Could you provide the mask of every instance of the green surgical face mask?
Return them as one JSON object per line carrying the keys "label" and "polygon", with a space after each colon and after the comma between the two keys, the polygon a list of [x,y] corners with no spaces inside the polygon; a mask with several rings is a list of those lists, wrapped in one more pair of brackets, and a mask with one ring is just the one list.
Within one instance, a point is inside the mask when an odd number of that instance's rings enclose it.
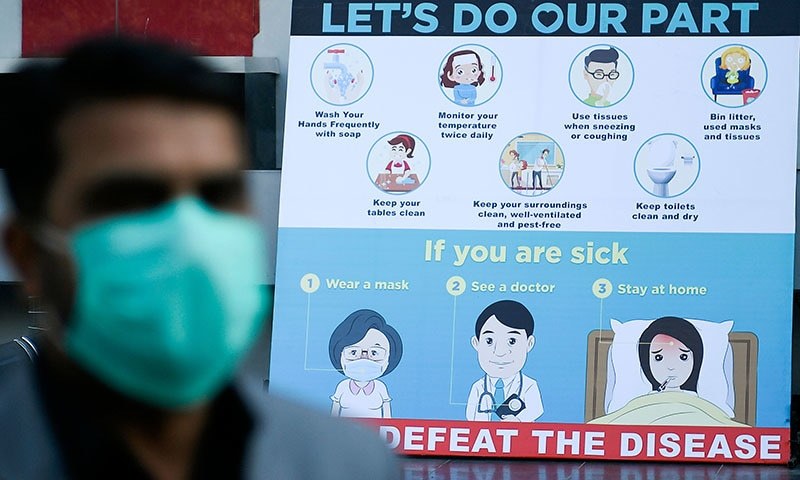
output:
{"label": "green surgical face mask", "polygon": [[76,265],[77,285],[75,301],[65,335],[65,345],[68,355],[87,370],[118,391],[146,403],[166,408],[180,408],[201,402],[213,396],[230,380],[239,361],[258,334],[262,321],[271,302],[264,287],[265,243],[255,222],[243,216],[214,210],[195,197],[183,197],[153,210],[114,217],[79,229],[70,235],[70,248]]}

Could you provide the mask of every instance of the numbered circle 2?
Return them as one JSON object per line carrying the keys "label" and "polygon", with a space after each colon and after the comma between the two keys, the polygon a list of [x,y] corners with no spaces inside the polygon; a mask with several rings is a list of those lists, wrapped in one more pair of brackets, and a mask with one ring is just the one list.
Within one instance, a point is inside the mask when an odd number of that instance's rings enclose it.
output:
{"label": "numbered circle 2", "polygon": [[459,296],[466,291],[466,282],[464,278],[459,276],[452,276],[447,280],[446,285],[446,289],[449,294],[453,296]]}
{"label": "numbered circle 2", "polygon": [[499,163],[500,176],[505,185],[515,193],[524,196],[536,196],[545,194],[557,186],[564,174],[564,157],[560,146],[549,136],[538,133],[526,133],[516,137],[506,144],[502,152]]}
{"label": "numbered circle 2", "polygon": [[376,187],[385,192],[393,194],[405,194],[417,189],[427,178],[431,163],[430,154],[426,145],[420,138],[410,132],[396,131],[383,136],[376,141],[371,148],[367,160],[367,172],[370,180]]}
{"label": "numbered circle 2", "polygon": [[438,74],[440,87],[443,93],[451,102],[463,107],[471,107],[483,104],[490,100],[498,91],[502,82],[503,70],[499,58],[489,49],[481,45],[473,44],[466,44],[455,48],[446,55],[441,62]]}
{"label": "numbered circle 2", "polygon": [[650,138],[639,148],[634,163],[634,169],[637,182],[647,192],[657,197],[669,198],[681,195],[690,189],[695,183],[699,175],[700,167],[700,159],[697,151],[691,142],[678,134],[664,133]]}
{"label": "numbered circle 2", "polygon": [[328,47],[320,52],[311,66],[310,77],[311,85],[318,97],[327,103],[339,106],[350,105],[361,99],[371,87],[374,75],[372,62],[366,52],[357,46],[350,44],[336,44]]}

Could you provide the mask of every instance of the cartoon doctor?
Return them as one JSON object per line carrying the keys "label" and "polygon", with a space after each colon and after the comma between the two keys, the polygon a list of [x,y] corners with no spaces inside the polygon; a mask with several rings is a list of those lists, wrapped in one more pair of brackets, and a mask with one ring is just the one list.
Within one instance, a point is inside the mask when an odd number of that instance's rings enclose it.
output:
{"label": "cartoon doctor", "polygon": [[533,348],[535,341],[533,334],[534,324],[533,316],[523,304],[512,300],[500,300],[486,307],[476,320],[475,335],[470,342],[477,352],[479,364],[485,374],[472,385],[467,402],[466,419],[472,421],[489,421],[496,420],[505,421],[532,422],[542,415],[544,410],[537,382],[521,372],[526,362],[528,352]]}

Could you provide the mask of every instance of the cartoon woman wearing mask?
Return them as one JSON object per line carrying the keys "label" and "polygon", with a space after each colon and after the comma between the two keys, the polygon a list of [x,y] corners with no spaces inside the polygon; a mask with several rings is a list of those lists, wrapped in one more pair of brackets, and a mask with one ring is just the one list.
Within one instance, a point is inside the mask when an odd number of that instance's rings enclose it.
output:
{"label": "cartoon woman wearing mask", "polygon": [[385,319],[377,312],[367,309],[361,309],[350,314],[332,333],[329,343],[329,355],[333,366],[347,377],[337,385],[334,394],[330,397],[332,401],[331,415],[345,417],[391,418],[390,398],[385,384],[378,379],[394,370],[399,363],[402,356],[402,341],[396,330],[386,323]]}
{"label": "cartoon woman wearing mask", "polygon": [[445,63],[440,79],[441,85],[444,87],[453,89],[454,102],[460,105],[469,106],[474,106],[477,98],[477,87],[481,85],[485,82],[485,76],[483,70],[483,65],[479,56],[474,50],[457,50],[450,55]]}

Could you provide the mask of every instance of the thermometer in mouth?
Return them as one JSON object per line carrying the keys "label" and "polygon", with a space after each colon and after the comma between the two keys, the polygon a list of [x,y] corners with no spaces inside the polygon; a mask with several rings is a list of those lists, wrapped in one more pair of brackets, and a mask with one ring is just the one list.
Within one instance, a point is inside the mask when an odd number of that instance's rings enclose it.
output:
{"label": "thermometer in mouth", "polygon": [[670,382],[676,378],[675,376],[670,376],[658,387],[657,391],[660,392],[661,392],[666,389],[667,386],[669,382]]}

